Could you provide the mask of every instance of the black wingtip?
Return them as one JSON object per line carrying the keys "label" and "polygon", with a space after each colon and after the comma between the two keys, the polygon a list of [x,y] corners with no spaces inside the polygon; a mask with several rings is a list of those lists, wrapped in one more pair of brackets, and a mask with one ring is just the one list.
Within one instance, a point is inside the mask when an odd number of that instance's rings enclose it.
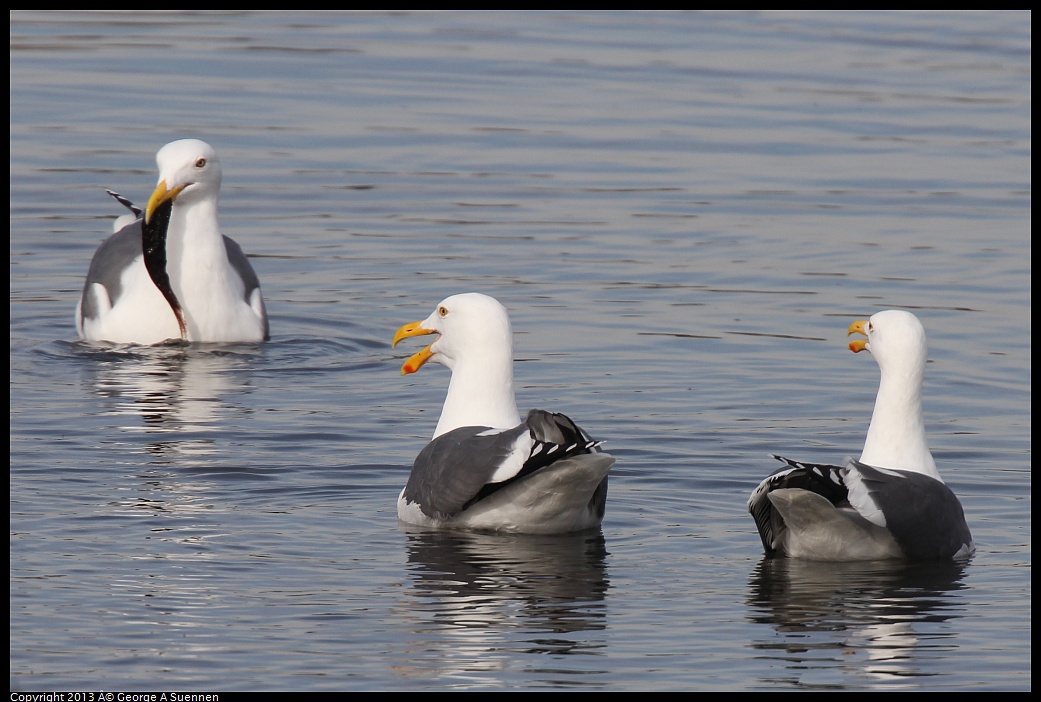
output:
{"label": "black wingtip", "polygon": [[136,217],[141,217],[143,213],[141,209],[134,205],[133,202],[114,191],[106,189],[106,192],[121,204],[132,212]]}

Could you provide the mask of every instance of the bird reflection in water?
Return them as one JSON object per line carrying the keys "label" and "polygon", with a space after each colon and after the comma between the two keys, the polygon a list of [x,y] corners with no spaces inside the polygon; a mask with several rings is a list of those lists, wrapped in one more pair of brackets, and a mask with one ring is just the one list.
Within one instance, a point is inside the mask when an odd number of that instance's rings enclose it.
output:
{"label": "bird reflection in water", "polygon": [[530,653],[565,654],[595,654],[604,644],[601,633],[606,630],[606,598],[610,586],[605,563],[608,554],[602,532],[555,535],[508,535],[474,532],[407,530],[410,586],[402,618],[411,619],[414,636],[396,669],[405,677],[463,681],[480,672],[480,685],[489,684],[488,671],[495,671],[511,657],[506,649],[519,648]]}
{"label": "bird reflection in water", "polygon": [[[804,689],[837,676],[851,686],[879,684],[891,689],[904,683],[910,688],[921,688],[922,681],[916,659],[936,656],[948,637],[950,650],[955,650],[958,628],[946,624],[962,616],[957,593],[964,588],[965,563],[953,562],[909,563],[897,561],[873,561],[826,563],[799,559],[763,558],[753,573],[748,589],[749,620],[769,626],[769,635],[758,636],[750,644],[767,656],[784,659],[792,675],[792,688]],[[776,678],[762,683],[777,684]]]}
{"label": "bird reflection in water", "polygon": [[[171,344],[152,346],[122,346],[109,349],[89,348],[85,352],[91,355],[95,370],[91,379],[95,394],[104,399],[99,409],[100,416],[113,419],[117,423],[104,431],[115,452],[114,461],[139,464],[139,484],[126,486],[133,493],[124,504],[156,511],[180,512],[206,508],[211,501],[204,496],[209,490],[198,480],[188,478],[201,472],[235,473],[237,468],[227,465],[222,447],[233,430],[235,415],[253,411],[240,405],[236,398],[251,392],[247,374],[238,372],[248,367],[248,352],[257,352],[248,346],[206,350]],[[142,452],[152,457],[147,461],[119,457],[118,451]]]}

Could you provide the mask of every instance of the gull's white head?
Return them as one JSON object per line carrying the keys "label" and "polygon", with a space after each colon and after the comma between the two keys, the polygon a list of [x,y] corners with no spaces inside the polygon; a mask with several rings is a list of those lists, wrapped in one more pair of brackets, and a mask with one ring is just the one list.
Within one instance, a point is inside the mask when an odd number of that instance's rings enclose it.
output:
{"label": "gull's white head", "polygon": [[215,150],[208,143],[195,139],[182,139],[167,144],[157,152],[156,160],[159,171],[159,179],[155,190],[150,198],[145,211],[146,221],[150,219],[152,214],[159,205],[168,200],[175,200],[183,204],[188,204],[210,198],[215,201],[219,193],[222,175],[221,165]]}
{"label": "gull's white head", "polygon": [[471,362],[492,363],[505,361],[512,364],[512,331],[507,311],[495,298],[478,293],[465,293],[451,296],[443,300],[425,320],[404,325],[396,332],[391,346],[408,337],[438,333],[438,339],[408,359],[402,369],[403,373],[414,373],[428,361],[434,361],[454,370],[459,366]]}
{"label": "gull's white head", "polygon": [[506,309],[495,299],[479,293],[466,293],[445,298],[425,320],[404,325],[394,335],[392,346],[407,337],[435,334],[439,335],[435,341],[409,358],[402,367],[402,374],[414,373],[430,360],[452,369],[452,378],[435,436],[463,426],[514,427],[520,422],[513,391],[512,356],[512,330]]}
{"label": "gull's white head", "polygon": [[851,341],[848,347],[855,353],[866,349],[872,354],[884,374],[889,368],[898,373],[923,373],[927,358],[927,342],[924,327],[915,315],[903,310],[885,310],[872,315],[869,319],[856,321],[848,328],[848,334],[860,333],[868,338]]}

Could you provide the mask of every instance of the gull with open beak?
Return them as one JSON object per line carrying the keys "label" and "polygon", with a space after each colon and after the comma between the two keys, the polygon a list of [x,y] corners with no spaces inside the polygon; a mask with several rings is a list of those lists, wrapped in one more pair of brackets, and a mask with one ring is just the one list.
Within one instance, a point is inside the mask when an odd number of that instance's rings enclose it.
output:
{"label": "gull with open beak", "polygon": [[976,549],[960,502],[940,476],[927,443],[922,412],[922,389],[927,357],[925,329],[915,315],[903,310],[886,310],[851,325],[848,332],[867,336],[848,343],[854,354],[867,349],[879,364],[881,380],[863,450],[859,460],[850,458],[841,466],[797,462],[775,455],[785,465],[760,483],[747,502],[767,554],[826,561],[893,559],[920,561],[968,558]]}
{"label": "gull with open beak", "polygon": [[601,450],[599,444],[564,414],[532,409],[522,421],[518,413],[513,388],[512,332],[507,311],[497,300],[483,294],[469,293],[448,297],[424,320],[404,325],[395,333],[392,346],[409,337],[438,334],[438,339],[406,360],[401,373],[412,374],[430,361],[447,366],[452,374],[445,403],[431,442],[418,454],[407,483],[398,498],[398,517],[404,523],[435,528],[455,528],[524,533],[564,533],[600,527],[605,511],[609,470],[616,459]]}

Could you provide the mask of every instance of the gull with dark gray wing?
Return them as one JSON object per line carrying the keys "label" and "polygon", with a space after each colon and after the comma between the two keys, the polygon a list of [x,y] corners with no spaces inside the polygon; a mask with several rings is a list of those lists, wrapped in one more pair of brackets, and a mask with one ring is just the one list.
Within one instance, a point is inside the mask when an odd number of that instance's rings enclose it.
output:
{"label": "gull with dark gray wing", "polygon": [[917,317],[903,310],[886,310],[851,325],[848,332],[867,336],[849,343],[851,351],[869,350],[880,366],[881,382],[861,459],[849,459],[841,466],[798,462],[776,456],[785,465],[760,483],[747,502],[767,554],[826,561],[901,559],[916,561],[965,559],[976,550],[960,501],[940,477],[927,443],[922,412],[922,388],[927,355],[926,333]]}
{"label": "gull with dark gray wing", "polygon": [[457,528],[526,533],[564,533],[600,527],[605,511],[609,470],[616,460],[566,415],[533,409],[522,422],[517,411],[513,387],[512,333],[507,311],[498,301],[485,295],[470,293],[446,298],[427,319],[402,326],[394,336],[393,345],[408,337],[437,333],[440,338],[405,361],[402,374],[413,373],[431,359],[450,368],[452,375],[446,400],[432,441],[420,452],[398,500],[398,517],[405,523],[437,528]]}

